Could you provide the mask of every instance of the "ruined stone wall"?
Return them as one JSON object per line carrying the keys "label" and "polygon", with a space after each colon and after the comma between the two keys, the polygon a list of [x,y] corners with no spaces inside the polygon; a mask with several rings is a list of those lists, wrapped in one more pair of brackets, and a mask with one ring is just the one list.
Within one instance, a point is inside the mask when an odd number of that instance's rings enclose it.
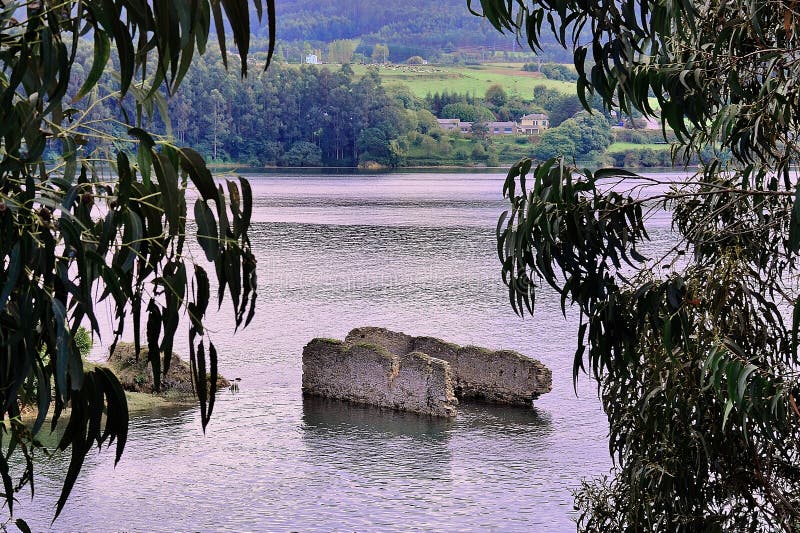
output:
{"label": "ruined stone wall", "polygon": [[326,339],[314,339],[303,349],[303,376],[302,387],[304,393],[441,417],[455,417],[457,401],[454,395],[450,364],[422,353],[409,350],[402,354],[393,353],[380,345],[360,342],[344,342]]}
{"label": "ruined stone wall", "polygon": [[386,348],[389,352],[399,356],[410,351],[422,352],[434,358],[446,361],[450,364],[452,370],[455,392],[459,398],[480,400],[504,404],[530,406],[532,401],[552,389],[552,372],[540,362],[513,351],[501,350],[493,350],[472,346],[463,347],[431,337],[414,337],[382,328],[364,327],[352,330],[345,339],[346,343],[368,343]]}

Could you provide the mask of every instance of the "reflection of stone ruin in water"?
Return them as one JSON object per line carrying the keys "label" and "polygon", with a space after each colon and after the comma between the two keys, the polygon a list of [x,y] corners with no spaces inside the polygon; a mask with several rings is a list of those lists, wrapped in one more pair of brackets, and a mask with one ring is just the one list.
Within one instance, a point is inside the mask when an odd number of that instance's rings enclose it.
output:
{"label": "reflection of stone ruin in water", "polygon": [[509,405],[530,406],[533,400],[552,389],[552,373],[542,363],[512,351],[495,351],[472,346],[463,347],[430,337],[415,337],[381,328],[366,327],[353,329],[344,340],[315,339],[303,348],[303,388],[305,394],[328,397],[435,416],[455,417],[458,399],[484,401]]}

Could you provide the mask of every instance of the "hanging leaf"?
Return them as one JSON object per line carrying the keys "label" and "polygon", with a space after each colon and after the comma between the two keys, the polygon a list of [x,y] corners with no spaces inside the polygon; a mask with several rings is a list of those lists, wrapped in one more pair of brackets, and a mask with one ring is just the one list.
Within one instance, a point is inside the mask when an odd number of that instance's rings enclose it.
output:
{"label": "hanging leaf", "polygon": [[162,205],[167,217],[170,236],[177,236],[181,229],[180,224],[178,181],[177,175],[171,161],[163,154],[154,154],[153,162],[155,171],[159,184],[160,191],[162,196]]}
{"label": "hanging leaf", "polygon": [[97,84],[104,71],[110,56],[110,41],[106,33],[102,31],[94,31],[94,59],[90,71],[81,87],[72,101],[74,102],[78,101],[91,91]]}
{"label": "hanging leaf", "polygon": [[161,333],[162,317],[159,307],[152,298],[147,309],[148,314],[147,327],[148,359],[151,365],[153,376],[153,391],[160,392],[162,372],[161,371],[161,357],[159,345],[159,337]]}
{"label": "hanging leaf", "polygon": [[800,179],[795,187],[794,200],[792,206],[789,230],[788,246],[790,251],[795,252],[800,251]]}
{"label": "hanging leaf", "polygon": [[208,261],[216,261],[219,255],[218,229],[216,223],[213,213],[206,203],[206,201],[198,198],[195,203],[194,211],[195,219],[198,229],[197,237],[200,245],[204,251]]}
{"label": "hanging leaf", "polygon": [[218,201],[217,193],[217,189],[211,174],[206,166],[202,156],[195,151],[189,148],[183,148],[179,150],[181,162],[181,168],[187,173],[205,201]]}

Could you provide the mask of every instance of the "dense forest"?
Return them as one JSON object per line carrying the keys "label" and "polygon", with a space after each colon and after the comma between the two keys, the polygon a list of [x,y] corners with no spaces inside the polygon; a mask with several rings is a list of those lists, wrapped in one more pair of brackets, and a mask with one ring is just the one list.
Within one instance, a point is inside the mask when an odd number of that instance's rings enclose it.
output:
{"label": "dense forest", "polygon": [[[357,52],[368,57],[375,44],[386,44],[389,48],[389,61],[400,62],[417,55],[430,60],[458,50],[519,51],[523,49],[511,34],[501,35],[485,19],[475,16],[468,11],[463,0],[443,0],[436,2],[413,0],[400,3],[382,3],[365,0],[294,0],[276,3],[278,17],[277,38],[287,59],[297,62],[303,51],[303,42],[318,48],[337,40],[359,40]],[[544,41],[544,58],[570,63],[572,56],[551,39]],[[266,28],[260,28],[255,35],[266,36]],[[480,9],[476,2],[474,8]]]}
{"label": "dense forest", "polygon": [[373,71],[356,80],[351,69],[345,66],[337,70],[307,66],[301,68],[276,66],[267,73],[249,78],[244,86],[216,63],[199,63],[170,104],[174,135],[177,140],[195,147],[212,160],[232,160],[254,165],[314,166],[321,165],[354,165],[361,161],[371,160],[390,165],[397,164],[397,147],[391,142],[417,126],[416,113],[405,109],[401,103],[388,96],[377,74]]}
{"label": "dense forest", "polygon": [[[352,166],[364,161],[374,161],[383,165],[397,165],[399,151],[396,140],[409,132],[437,126],[433,116],[405,106],[403,99],[388,95],[377,73],[372,71],[357,79],[348,65],[335,70],[307,65],[302,67],[274,65],[268,72],[250,76],[243,83],[214,59],[199,58],[179,90],[161,110],[156,105],[146,125],[154,131],[174,138],[179,144],[193,147],[211,161],[232,162],[256,166]],[[88,113],[83,119],[88,131],[114,133],[124,114],[133,117],[137,110],[128,96],[121,107],[112,95],[116,83],[113,76],[106,76],[96,97],[89,104]],[[95,136],[87,132],[86,151],[101,148],[93,140]],[[167,111],[171,120],[166,124],[160,111]],[[420,126],[420,114],[426,125]]]}

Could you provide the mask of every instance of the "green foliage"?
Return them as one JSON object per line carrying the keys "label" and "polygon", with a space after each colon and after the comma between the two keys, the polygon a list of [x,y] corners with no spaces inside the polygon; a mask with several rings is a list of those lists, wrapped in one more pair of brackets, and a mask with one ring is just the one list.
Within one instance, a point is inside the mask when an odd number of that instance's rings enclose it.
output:
{"label": "green foliage", "polygon": [[[609,447],[615,462],[613,477],[587,482],[576,492],[579,530],[597,531],[795,531],[800,525],[800,434],[798,334],[800,315],[797,257],[800,246],[800,191],[790,167],[797,164],[800,96],[795,84],[800,68],[797,57],[800,22],[791,2],[725,1],[668,3],[640,0],[634,2],[547,0],[535,3],[482,0],[483,13],[497,29],[522,33],[533,49],[543,46],[542,35],[551,29],[564,46],[574,48],[578,95],[586,109],[594,97],[627,115],[661,116],[677,137],[673,152],[684,160],[703,159],[699,172],[687,180],[670,184],[616,170],[579,171],[553,159],[534,168],[528,159],[511,168],[504,190],[511,207],[498,224],[498,250],[512,307],[520,313],[533,312],[538,283],[545,282],[560,294],[563,307],[574,305],[580,314],[572,377],[586,371],[598,381],[600,397],[609,421]],[[658,248],[649,243],[645,220],[657,210],[667,208],[677,239]]]}
{"label": "green foliage", "polygon": [[576,155],[577,151],[575,140],[571,134],[566,129],[552,128],[547,130],[543,133],[531,152],[532,156],[540,160],[546,160],[550,158],[556,157],[560,154],[566,154],[566,156],[574,159],[578,159]]}
{"label": "green foliage", "polygon": [[566,64],[552,63],[527,63],[522,66],[522,70],[526,72],[539,72],[548,79],[562,81],[577,81],[578,75],[575,69]]}
{"label": "green foliage", "polygon": [[297,167],[304,167],[321,166],[322,162],[322,152],[316,145],[305,141],[298,141],[292,145],[289,151],[287,151],[283,158],[284,163],[288,166]]}
{"label": "green foliage", "polygon": [[389,48],[384,44],[375,44],[372,50],[371,57],[374,62],[383,64],[387,62],[389,58]]}
{"label": "green foliage", "polygon": [[[8,356],[0,376],[0,417],[11,421],[0,428],[2,493],[11,515],[17,493],[34,480],[34,456],[44,447],[36,437],[52,407],[52,430],[59,424],[68,405],[72,408],[57,448],[70,451],[71,458],[55,513],[59,516],[90,449],[116,442],[116,461],[122,456],[128,434],[128,410],[124,394],[115,376],[102,367],[83,368],[81,350],[87,348],[80,324],[88,324],[94,336],[102,333],[95,312],[95,298],[111,302],[115,341],[131,321],[138,352],[144,320],[156,384],[167,371],[181,313],[190,316],[189,340],[193,376],[199,383],[218,372],[216,350],[205,336],[204,319],[211,295],[206,269],[186,254],[187,190],[192,186],[199,194],[194,204],[199,243],[218,279],[218,301],[230,295],[237,327],[246,326],[253,316],[256,291],[255,264],[248,237],[252,199],[247,181],[216,184],[198,153],[153,136],[142,128],[157,111],[167,121],[163,90],[174,91],[180,85],[196,52],[205,50],[211,22],[215,22],[223,61],[227,63],[225,27],[226,17],[241,61],[240,74],[246,75],[249,46],[249,17],[246,3],[195,1],[149,3],[113,0],[58,3],[27,2],[0,10],[2,73],[0,77],[0,324],[0,350]],[[19,420],[22,386],[33,391],[36,419],[29,428]],[[94,127],[112,105],[127,105],[130,112],[107,131]],[[116,66],[116,91],[103,95],[97,86],[112,56]],[[203,428],[208,422],[216,398],[201,386],[198,391]],[[72,79],[79,51],[93,58],[81,81]],[[271,31],[267,63],[274,47],[274,2],[265,2]],[[264,6],[256,0],[259,14]]]}
{"label": "green foliage", "polygon": [[404,109],[408,109],[419,110],[421,107],[421,103],[419,99],[415,97],[408,86],[400,84],[385,87],[386,93],[391,98]]}
{"label": "green foliage", "polygon": [[440,129],[436,117],[429,111],[425,109],[417,111],[417,129],[422,133],[427,134]]}
{"label": "green foliage", "polygon": [[672,166],[672,158],[671,153],[668,147],[655,145],[646,145],[639,147],[635,144],[635,148],[621,149],[614,151],[609,150],[608,155],[612,158],[614,166],[627,168],[650,167],[668,167]]}
{"label": "green foliage", "polygon": [[[334,70],[312,66],[273,65],[269,71],[240,80],[236,73],[226,70],[220,58],[213,53],[192,59],[193,64],[178,89],[164,105],[170,120],[164,122],[159,111],[149,124],[149,130],[195,150],[207,160],[226,161],[262,166],[286,164],[285,155],[297,141],[316,144],[322,152],[322,164],[337,166],[358,164],[357,137],[364,128],[378,127],[393,139],[416,127],[416,117],[411,118],[405,109],[419,109],[420,103],[407,87],[395,86],[385,88],[376,72],[357,77],[348,64]],[[115,106],[114,93],[118,84],[112,73],[106,71],[96,86],[98,98],[91,102],[76,102],[75,108],[86,109],[85,120],[94,122],[94,131],[109,135],[123,134],[126,130],[117,125],[125,123],[126,116],[136,116],[136,108],[128,99]],[[75,66],[90,68],[92,54],[87,44],[78,48]],[[103,136],[87,136],[83,150],[90,152],[100,149],[104,143]],[[232,70],[237,70],[237,58],[231,57]],[[208,45],[213,52],[217,47]],[[47,156],[56,155],[52,150]]]}
{"label": "green foliage", "polygon": [[567,81],[577,81],[578,75],[574,68],[564,64],[544,63],[541,66],[540,72],[547,78],[552,80]]}
{"label": "green foliage", "polygon": [[[470,131],[474,138],[475,137],[483,140],[488,138],[489,132],[489,128],[485,122],[476,122],[472,124]],[[476,145],[476,149],[478,148]]]}
{"label": "green foliage", "polygon": [[[412,133],[406,136],[407,144],[403,158],[403,163],[412,166],[444,166],[479,165],[498,166],[502,164],[510,164],[529,154],[532,147],[528,138],[509,135],[490,136],[485,139],[471,134],[452,136],[452,134],[444,134],[440,128],[437,135],[425,135],[417,133]],[[479,159],[474,159],[473,153],[479,154]]]}
{"label": "green foliage", "polygon": [[[786,212],[791,206],[792,196],[770,189],[748,192],[734,189],[734,177],[721,177],[714,183],[693,185],[652,198],[671,204],[684,245],[672,251],[693,251],[697,259],[687,265],[651,260],[642,255],[643,242],[650,240],[644,225],[646,202],[608,189],[606,183],[635,176],[623,171],[578,172],[552,159],[531,172],[530,160],[513,166],[504,189],[513,206],[499,225],[498,247],[512,305],[518,313],[533,312],[537,278],[561,293],[562,305],[576,305],[581,314],[573,378],[585,369],[599,381],[601,398],[610,422],[610,448],[619,465],[614,479],[598,485],[586,484],[578,494],[582,528],[593,531],[641,529],[726,530],[762,523],[781,524],[793,518],[798,503],[800,436],[795,408],[790,329],[769,294],[776,289],[792,290],[777,279],[791,263],[785,251],[791,220],[764,225],[763,213]],[[756,183],[768,177],[751,170],[744,176]],[[712,205],[726,205],[726,210],[708,208]],[[530,250],[522,258],[515,249]]]}
{"label": "green foliage", "polygon": [[[465,66],[444,66],[439,64],[416,67],[381,69],[380,74],[384,83],[401,82],[408,85],[416,97],[425,98],[428,94],[457,93],[476,99],[482,96],[490,86],[497,83],[501,84],[508,95],[529,103],[531,99],[531,78],[518,70],[517,66],[506,64],[485,64]],[[535,84],[544,86],[564,94],[574,93],[575,83],[537,79]],[[363,67],[357,65],[354,69],[358,74]]]}
{"label": "green foliage", "polygon": [[484,98],[486,102],[495,107],[499,108],[505,105],[508,101],[508,97],[502,85],[498,84],[493,84],[486,90]]}
{"label": "green foliage", "polygon": [[75,345],[82,359],[85,359],[89,354],[93,345],[91,334],[86,328],[79,327],[74,337]]}
{"label": "green foliage", "polygon": [[473,105],[461,102],[446,104],[442,109],[441,118],[457,118],[465,122],[485,122],[495,120],[493,113],[487,108],[477,105]]}
{"label": "green foliage", "polygon": [[[565,94],[542,85],[536,85],[533,90],[534,102],[539,106],[547,111],[551,127],[557,126],[566,120],[573,117],[579,112],[585,110],[581,101],[575,94]],[[602,103],[598,97],[590,100],[591,108],[601,113],[605,112]]]}
{"label": "green foliage", "polygon": [[565,121],[556,127],[547,129],[541,136],[540,141],[534,146],[532,154],[537,159],[544,160],[563,154],[575,160],[585,160],[595,152],[603,152],[611,143],[611,135],[609,122],[603,116],[597,113],[591,114],[583,112]]}
{"label": "green foliage", "polygon": [[471,155],[472,159],[480,161],[481,160],[485,160],[487,157],[487,152],[484,146],[480,144],[476,144],[473,148]]}
{"label": "green foliage", "polygon": [[[359,161],[357,138],[364,129],[380,128],[388,139],[394,139],[417,126],[409,120],[406,110],[415,108],[418,104],[414,96],[406,89],[393,86],[387,90],[374,70],[359,78],[348,64],[335,70],[313,66],[273,65],[268,72],[239,81],[212,56],[197,59],[180,90],[169,104],[175,137],[212,159],[215,145],[219,159],[225,156],[237,162],[251,162],[259,166],[299,164],[294,157],[287,159],[288,153],[297,142],[314,143],[321,151],[322,164],[334,166],[357,165]],[[214,90],[220,95],[214,99]]]}
{"label": "green foliage", "polygon": [[570,119],[562,123],[560,127],[564,127],[569,130],[577,132],[576,143],[577,156],[588,156],[593,152],[601,152],[606,150],[611,143],[612,139],[609,122],[602,114],[582,112]]}
{"label": "green foliage", "polygon": [[[379,3],[368,0],[288,0],[277,4],[280,27],[279,36],[286,49],[299,51],[303,41],[310,40],[323,43],[344,39],[360,39],[362,43],[359,52],[369,57],[375,43],[386,43],[392,51],[392,62],[399,63],[412,56],[430,57],[456,51],[461,48],[475,49],[481,47],[511,50],[511,37],[498,35],[489,25],[483,24],[470,15],[461,0],[443,0],[436,2],[421,0],[411,0],[401,3]],[[553,46],[548,47],[548,54],[553,60],[568,61],[570,56],[555,45],[555,41],[551,39]]]}
{"label": "green foliage", "polygon": [[[787,152],[796,152],[796,137],[792,134],[800,119],[793,83],[800,69],[793,55],[799,38],[793,27],[798,23],[789,3],[782,2],[763,9],[761,3],[725,2],[666,4],[642,0],[611,9],[609,0],[596,1],[588,8],[576,0],[547,0],[532,7],[519,0],[500,6],[496,0],[481,0],[486,15],[497,30],[521,31],[532,49],[537,49],[550,37],[545,20],[553,13],[573,13],[553,35],[566,47],[574,47],[575,66],[578,73],[577,93],[586,108],[595,94],[609,108],[617,106],[626,114],[637,110],[649,117],[661,117],[677,134],[685,152],[696,152],[717,141],[732,149],[737,159],[777,165],[782,168],[790,163]],[[640,5],[650,16],[640,17]],[[588,35],[591,44],[583,44]],[[742,59],[734,64],[733,57]]]}
{"label": "green foliage", "polygon": [[660,130],[648,130],[623,128],[619,128],[614,131],[614,141],[622,143],[643,144],[660,144],[667,146],[676,140],[675,134],[669,131],[667,133],[667,140],[665,140],[664,133]]}
{"label": "green foliage", "polygon": [[359,43],[359,41],[351,39],[342,39],[331,42],[328,48],[328,60],[330,63],[347,64],[351,62],[355,51]]}
{"label": "green foliage", "polygon": [[361,161],[371,161],[384,165],[394,167],[401,165],[405,155],[405,150],[397,140],[391,139],[386,136],[386,132],[378,128],[370,128],[363,131],[358,138],[358,147]]}
{"label": "green foliage", "polygon": [[437,117],[448,118],[443,116],[443,111],[446,106],[459,103],[464,104],[475,105],[479,103],[475,98],[468,94],[463,94],[445,91],[440,94],[439,92],[432,94],[427,94],[425,98],[425,106]]}
{"label": "green foliage", "polygon": [[550,104],[545,106],[548,112],[551,127],[556,127],[575,116],[579,112],[584,110],[579,99],[573,95],[571,96],[563,96],[563,95],[554,99]]}

